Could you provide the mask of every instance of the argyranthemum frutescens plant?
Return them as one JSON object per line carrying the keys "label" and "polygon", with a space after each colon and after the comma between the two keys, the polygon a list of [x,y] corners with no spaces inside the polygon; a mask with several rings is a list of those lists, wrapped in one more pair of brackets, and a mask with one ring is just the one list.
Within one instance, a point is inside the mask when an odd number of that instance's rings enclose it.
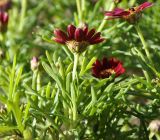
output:
{"label": "argyranthemum frutescens plant", "polygon": [[[158,51],[154,53],[153,49],[146,45],[144,38],[138,24],[139,24],[143,9],[150,7],[153,4],[148,2],[128,10],[116,10],[108,12],[111,16],[120,18],[123,14],[125,20],[130,21],[129,24],[116,21],[100,20],[105,18],[98,9],[101,10],[100,5],[109,5],[111,2],[110,10],[122,3],[122,7],[124,1],[120,1],[112,0],[107,2],[103,0],[89,2],[77,0],[77,6],[78,12],[74,14],[74,25],[70,23],[73,18],[69,19],[71,13],[58,12],[56,10],[65,9],[68,5],[70,9],[74,8],[64,1],[59,2],[53,11],[58,13],[52,19],[55,27],[52,32],[52,36],[42,36],[43,39],[48,40],[49,44],[46,45],[39,37],[33,41],[31,36],[27,36],[28,40],[23,38],[30,32],[26,29],[35,29],[35,24],[33,24],[36,18],[37,11],[41,11],[45,10],[45,6],[43,2],[37,8],[33,10],[33,15],[31,9],[24,14],[23,11],[21,16],[19,25],[15,35],[11,35],[16,30],[12,28],[16,23],[11,21],[18,18],[9,13],[8,29],[3,34],[1,38],[3,42],[3,49],[0,50],[0,101],[2,104],[0,113],[0,137],[9,139],[13,138],[20,139],[111,139],[146,139],[159,137],[159,93],[160,89],[159,82],[159,64],[153,61],[153,56],[160,60]],[[42,50],[40,57],[34,56],[27,63],[21,60],[28,60],[28,54],[22,55],[26,51],[28,47],[32,47],[35,45],[45,46],[43,47],[49,51],[46,51],[46,58]],[[119,42],[118,37],[115,38],[109,35],[114,34],[118,35],[119,30],[133,34],[132,39],[128,38],[123,38],[123,43],[128,47],[125,52],[119,51],[123,46]],[[19,52],[12,63],[12,49],[9,48],[16,44],[20,44],[17,48],[22,47],[15,52]],[[40,15],[40,20],[41,24],[45,23],[44,15]],[[59,16],[64,16],[63,13],[68,14],[67,19],[62,20]],[[139,37],[134,33],[133,27],[136,27]],[[25,0],[21,7],[26,8]],[[33,8],[36,2],[30,2]],[[142,48],[140,43],[139,36],[144,47]],[[134,69],[131,73],[130,64]],[[110,29],[110,22],[114,25]],[[30,21],[26,25],[25,20]],[[119,48],[114,45],[115,41]],[[129,43],[133,43],[130,48]],[[59,5],[63,5],[62,9]],[[85,25],[83,22],[89,23]],[[22,27],[25,27],[24,32]],[[65,50],[66,54],[62,51]],[[10,38],[6,41],[10,35]],[[139,72],[134,71],[135,69]]]}

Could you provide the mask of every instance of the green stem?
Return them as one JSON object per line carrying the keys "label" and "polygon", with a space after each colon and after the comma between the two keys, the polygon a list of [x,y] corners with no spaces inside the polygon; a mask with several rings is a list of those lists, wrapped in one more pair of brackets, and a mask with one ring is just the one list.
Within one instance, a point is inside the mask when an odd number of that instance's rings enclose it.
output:
{"label": "green stem", "polygon": [[131,0],[129,3],[129,4],[132,8],[135,4],[136,0]]}
{"label": "green stem", "polygon": [[139,37],[142,43],[143,47],[143,48],[145,51],[147,57],[151,64],[153,64],[152,61],[148,48],[144,38],[141,30],[137,24],[135,27]]}
{"label": "green stem", "polygon": [[37,86],[37,82],[38,70],[34,70],[33,72],[32,79],[32,89],[35,90],[36,90]]}
{"label": "green stem", "polygon": [[39,71],[38,70],[37,77],[37,90],[38,92],[41,88],[41,76]]}
{"label": "green stem", "polygon": [[27,0],[22,0],[21,3],[21,11],[20,20],[19,31],[21,32],[23,29],[24,25],[25,17],[27,6]]}
{"label": "green stem", "polygon": [[[38,70],[34,70],[33,72],[32,79],[32,89],[37,91],[37,82]],[[37,104],[38,102],[38,100],[37,96],[33,95],[32,94],[32,98]]]}
{"label": "green stem", "polygon": [[[100,25],[101,26],[99,26],[97,31],[100,32],[101,32],[104,27],[107,21],[105,16],[103,20]],[[114,2],[112,2],[110,7],[108,11],[111,11],[114,7],[114,5],[115,7]]]}
{"label": "green stem", "polygon": [[77,108],[75,104],[73,107],[73,118],[74,124],[77,119]]}
{"label": "green stem", "polygon": [[76,0],[77,8],[78,15],[79,19],[80,22],[79,23],[81,22],[82,18],[82,15],[81,4],[80,0]]}
{"label": "green stem", "polygon": [[5,40],[4,33],[3,35],[0,31],[0,42],[2,42],[2,46],[5,42]]}
{"label": "green stem", "polygon": [[82,19],[80,20],[84,20],[86,7],[86,0],[82,0],[82,7],[81,14],[82,18],[81,16]]}
{"label": "green stem", "polygon": [[79,56],[79,54],[74,54],[74,63],[72,75],[72,76],[73,81],[76,77],[77,67]]}

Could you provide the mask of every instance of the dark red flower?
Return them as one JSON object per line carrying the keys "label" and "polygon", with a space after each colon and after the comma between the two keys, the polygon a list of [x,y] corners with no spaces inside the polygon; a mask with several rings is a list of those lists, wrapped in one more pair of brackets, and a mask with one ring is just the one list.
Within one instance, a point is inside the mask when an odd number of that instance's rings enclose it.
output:
{"label": "dark red flower", "polygon": [[12,3],[11,0],[0,0],[0,11],[6,11],[11,8]]}
{"label": "dark red flower", "polygon": [[110,17],[107,19],[112,19],[121,18],[129,22],[130,23],[135,23],[141,16],[141,12],[145,9],[150,7],[154,4],[150,2],[144,2],[144,3],[136,7],[133,7],[129,9],[125,10],[126,9],[116,8],[112,11],[107,11],[105,12],[105,16]]}
{"label": "dark red flower", "polygon": [[8,18],[8,13],[1,11],[0,12],[0,32],[5,32],[7,28],[8,20],[9,16]]}
{"label": "dark red flower", "polygon": [[86,26],[83,28],[76,28],[74,25],[70,24],[72,25],[68,25],[67,29],[67,33],[66,33],[59,29],[55,29],[54,31],[55,37],[52,39],[58,43],[67,45],[69,49],[73,52],[80,53],[86,50],[87,46],[100,43],[101,42],[105,39],[101,38],[101,33],[99,32],[96,33],[95,29],[91,29],[90,32],[87,26]]}
{"label": "dark red flower", "polygon": [[125,72],[125,68],[123,67],[122,62],[118,60],[115,58],[110,58],[108,61],[107,58],[104,57],[102,60],[102,62],[101,62],[97,59],[93,65],[92,70],[92,75],[97,78],[107,78],[113,74],[115,74],[116,78],[117,77],[124,73]]}

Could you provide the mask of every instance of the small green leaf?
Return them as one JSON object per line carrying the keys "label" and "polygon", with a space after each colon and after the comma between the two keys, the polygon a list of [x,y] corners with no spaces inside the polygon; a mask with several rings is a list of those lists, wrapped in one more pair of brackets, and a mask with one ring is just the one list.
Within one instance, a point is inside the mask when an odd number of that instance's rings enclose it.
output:
{"label": "small green leaf", "polygon": [[67,74],[66,81],[66,90],[69,94],[70,90],[70,85],[72,77],[72,73],[71,72]]}
{"label": "small green leaf", "polygon": [[73,67],[73,63],[70,63],[69,66],[68,66],[66,71],[65,74],[66,75],[70,72],[72,71]]}
{"label": "small green leaf", "polygon": [[50,81],[47,85],[46,90],[46,98],[50,98],[51,90],[51,84]]}
{"label": "small green leaf", "polygon": [[91,69],[93,64],[96,60],[98,58],[94,57],[90,60],[90,61],[86,67],[85,72],[90,69]]}
{"label": "small green leaf", "polygon": [[3,133],[11,131],[18,129],[18,127],[16,126],[0,126],[0,132]]}
{"label": "small green leaf", "polygon": [[56,74],[58,73],[53,72],[53,71],[49,66],[49,65],[44,62],[42,62],[42,65],[45,70],[49,75],[50,76],[54,79],[60,88],[62,88],[62,83],[63,83],[61,78],[59,77],[60,76]]}
{"label": "small green leaf", "polygon": [[60,69],[59,67],[59,72],[63,80],[65,80],[65,72],[64,68],[63,63],[60,57],[58,58],[58,62]]}

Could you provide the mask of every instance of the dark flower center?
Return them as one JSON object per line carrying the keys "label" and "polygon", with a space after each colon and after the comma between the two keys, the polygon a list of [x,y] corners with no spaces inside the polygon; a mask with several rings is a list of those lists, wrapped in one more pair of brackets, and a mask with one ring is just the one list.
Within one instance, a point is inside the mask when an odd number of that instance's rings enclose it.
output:
{"label": "dark flower center", "polygon": [[73,52],[80,53],[86,50],[86,47],[90,44],[88,42],[84,41],[78,42],[74,40],[69,40],[71,41],[67,41],[66,44],[71,51]]}
{"label": "dark flower center", "polygon": [[141,15],[141,12],[139,11],[137,11],[137,7],[133,7],[129,9],[130,13],[129,15],[124,17],[124,19],[130,23],[130,24],[134,24],[138,22],[137,21],[140,19]]}
{"label": "dark flower center", "polygon": [[108,77],[113,74],[115,74],[115,71],[114,70],[110,68],[111,69],[105,69],[101,71],[100,72],[100,76],[103,77]]}
{"label": "dark flower center", "polygon": [[128,9],[133,12],[136,11],[134,7],[132,7],[130,8]]}

